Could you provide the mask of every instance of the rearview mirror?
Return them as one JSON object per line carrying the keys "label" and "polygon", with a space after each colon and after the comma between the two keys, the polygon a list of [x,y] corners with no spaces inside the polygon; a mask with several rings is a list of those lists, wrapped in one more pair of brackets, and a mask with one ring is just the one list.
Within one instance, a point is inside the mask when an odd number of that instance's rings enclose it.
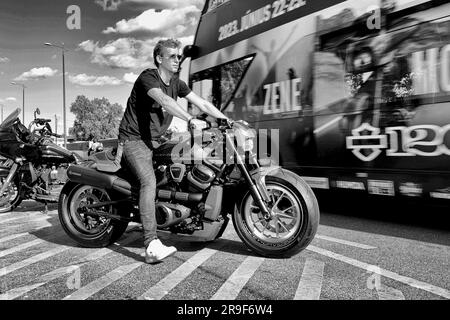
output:
{"label": "rearview mirror", "polygon": [[40,115],[40,109],[38,108],[36,108],[34,112],[34,119],[36,119],[36,114]]}

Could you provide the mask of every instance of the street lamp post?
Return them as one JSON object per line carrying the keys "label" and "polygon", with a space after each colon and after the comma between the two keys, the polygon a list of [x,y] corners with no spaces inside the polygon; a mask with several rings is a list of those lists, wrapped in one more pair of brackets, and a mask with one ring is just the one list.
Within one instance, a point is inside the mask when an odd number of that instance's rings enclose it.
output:
{"label": "street lamp post", "polygon": [[64,43],[62,43],[62,46],[51,44],[53,43],[45,43],[45,45],[54,47],[58,48],[62,50],[62,59],[63,79],[63,129],[64,145],[65,149],[67,147],[66,128],[66,106],[65,87],[65,51],[67,51],[64,46]]}
{"label": "street lamp post", "polygon": [[22,86],[23,92],[23,104],[22,109],[23,113],[23,117],[22,121],[25,126],[25,90],[26,86],[23,83],[11,82],[11,85],[17,85]]}

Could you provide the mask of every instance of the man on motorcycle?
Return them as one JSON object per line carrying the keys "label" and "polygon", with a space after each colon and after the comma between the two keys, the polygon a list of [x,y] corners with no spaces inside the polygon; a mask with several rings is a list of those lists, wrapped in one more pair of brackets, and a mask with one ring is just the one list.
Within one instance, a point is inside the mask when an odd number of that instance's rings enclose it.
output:
{"label": "man on motorcycle", "polygon": [[228,118],[211,104],[191,91],[184,81],[180,80],[178,75],[180,59],[180,51],[181,43],[176,39],[159,40],[154,49],[153,56],[157,69],[146,69],[138,77],[131,92],[124,115],[119,128],[119,143],[123,144],[123,156],[132,172],[138,180],[140,185],[139,198],[139,209],[144,232],[145,258],[146,263],[154,263],[160,261],[176,252],[176,248],[163,245],[157,236],[157,226],[155,212],[156,180],[152,162],[152,153],[153,147],[152,142],[162,136],[168,128],[174,116],[185,120],[192,129],[201,125],[201,121],[196,119],[179,105],[176,101],[178,97],[187,99],[191,103],[195,105],[203,112],[215,118]]}

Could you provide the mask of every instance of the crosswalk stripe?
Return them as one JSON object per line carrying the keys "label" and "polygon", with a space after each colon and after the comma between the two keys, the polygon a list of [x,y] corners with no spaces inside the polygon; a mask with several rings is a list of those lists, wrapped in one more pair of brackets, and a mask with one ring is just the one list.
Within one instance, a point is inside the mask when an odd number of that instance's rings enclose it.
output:
{"label": "crosswalk stripe", "polygon": [[294,300],[319,300],[322,286],[323,273],[324,269],[324,262],[313,259],[307,259],[305,263],[302,275],[299,283],[298,288],[295,294]]}
{"label": "crosswalk stripe", "polygon": [[144,264],[142,261],[135,263],[119,267],[100,278],[90,283],[71,294],[62,299],[65,300],[84,300],[88,298],[101,290],[116,281],[120,279],[140,266]]}
{"label": "crosswalk stripe", "polygon": [[58,246],[56,248],[31,257],[8,266],[0,269],[0,275],[5,275],[18,270],[25,267],[37,262],[41,261],[69,249],[71,247],[65,246]]}
{"label": "crosswalk stripe", "polygon": [[376,249],[376,247],[371,246],[354,242],[340,239],[335,238],[327,236],[321,235],[316,235],[315,238],[338,243],[347,245],[364,249]]}
{"label": "crosswalk stripe", "polygon": [[404,276],[398,274],[357,260],[324,249],[311,245],[309,245],[306,249],[313,252],[332,258],[365,270],[373,270],[378,269],[380,275],[390,278],[396,281],[401,282],[409,286],[426,291],[445,298],[450,299],[450,291],[440,287],[411,278]]}
{"label": "crosswalk stripe", "polygon": [[17,215],[21,214],[13,211],[12,212],[1,214],[0,215],[0,219],[3,219],[13,215],[19,216]]}
{"label": "crosswalk stripe", "polygon": [[190,258],[179,267],[139,297],[139,299],[152,300],[160,300],[171,290],[188,276],[197,268],[217,252],[217,250],[205,248],[200,251]]}
{"label": "crosswalk stripe", "polygon": [[45,239],[36,239],[16,246],[12,248],[1,251],[0,252],[0,257],[3,257],[23,250],[36,245],[49,242],[49,240],[50,240],[59,236],[64,232],[62,231],[57,231],[50,236]]}
{"label": "crosswalk stripe", "polygon": [[33,222],[37,222],[42,220],[46,220],[51,218],[51,215],[44,215],[31,219],[27,219],[31,217],[27,216],[16,217],[0,221],[0,224],[3,224],[11,222],[19,221],[25,218],[27,223]]}
{"label": "crosswalk stripe", "polygon": [[1,238],[0,239],[0,243],[6,242],[23,236],[25,236],[31,234],[27,232],[23,233],[15,234]]}
{"label": "crosswalk stripe", "polygon": [[47,227],[48,226],[42,226],[37,228],[36,228],[27,232],[15,234],[1,238],[0,239],[0,243],[6,242],[12,240],[25,236],[30,235],[32,235],[32,232],[36,232],[41,230]]}
{"label": "crosswalk stripe", "polygon": [[251,277],[264,261],[264,258],[258,257],[248,256],[242,263],[213,296],[210,300],[234,300],[245,285]]}
{"label": "crosswalk stripe", "polygon": [[34,284],[25,286],[18,288],[12,289],[2,294],[0,294],[0,301],[11,300],[12,300],[17,297],[21,296],[26,293],[35,289],[44,284],[42,283],[36,283],[38,284]]}
{"label": "crosswalk stripe", "polygon": [[67,275],[69,270],[75,266],[81,267],[83,265],[101,258],[109,253],[113,252],[115,248],[125,246],[135,241],[143,235],[140,234],[133,234],[123,240],[119,243],[115,243],[110,247],[97,250],[75,262],[70,266],[65,266],[51,271],[39,277],[38,281],[39,283],[12,289],[1,295],[0,296],[0,300],[11,300],[21,296],[28,292],[37,288],[64,275]]}

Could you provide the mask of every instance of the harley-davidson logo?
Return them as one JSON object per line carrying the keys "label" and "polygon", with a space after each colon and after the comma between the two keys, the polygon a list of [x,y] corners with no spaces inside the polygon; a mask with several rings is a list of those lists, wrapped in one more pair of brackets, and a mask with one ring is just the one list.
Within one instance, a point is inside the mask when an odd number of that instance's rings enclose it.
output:
{"label": "harley-davidson logo", "polygon": [[[356,129],[352,130],[353,136],[346,137],[346,145],[348,149],[351,149],[353,154],[357,157],[363,161],[371,161],[378,157],[381,153],[382,149],[386,149],[388,143],[386,135],[380,134],[380,128],[374,127],[367,123],[365,123]],[[364,134],[366,132],[369,134]]]}

